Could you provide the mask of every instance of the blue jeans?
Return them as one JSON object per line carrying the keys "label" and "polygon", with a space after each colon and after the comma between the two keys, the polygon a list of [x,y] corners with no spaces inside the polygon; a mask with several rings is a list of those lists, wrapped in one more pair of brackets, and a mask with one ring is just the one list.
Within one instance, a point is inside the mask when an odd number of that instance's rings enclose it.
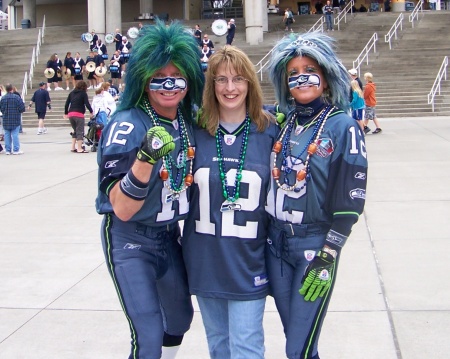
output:
{"label": "blue jeans", "polygon": [[264,343],[263,316],[265,304],[265,298],[247,301],[241,301],[201,297],[197,297],[207,337],[208,345],[211,359],[264,359]]}
{"label": "blue jeans", "polygon": [[17,126],[15,129],[11,130],[6,130],[5,128],[4,132],[5,148],[6,152],[17,152],[20,150],[19,135],[20,126]]}
{"label": "blue jeans", "polygon": [[333,30],[333,15],[331,14],[326,14],[325,17],[327,30]]}

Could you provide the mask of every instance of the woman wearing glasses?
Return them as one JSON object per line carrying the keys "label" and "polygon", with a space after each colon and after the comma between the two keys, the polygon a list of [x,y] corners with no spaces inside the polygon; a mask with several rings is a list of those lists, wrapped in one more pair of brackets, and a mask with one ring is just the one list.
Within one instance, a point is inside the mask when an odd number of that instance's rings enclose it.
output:
{"label": "woman wearing glasses", "polygon": [[232,46],[225,46],[210,57],[203,97],[203,106],[199,115],[199,128],[195,131],[196,152],[193,171],[194,179],[191,189],[191,205],[188,217],[185,221],[182,248],[187,269],[190,293],[197,296],[207,336],[211,358],[249,358],[264,359],[264,339],[262,321],[268,286],[264,256],[268,222],[264,207],[270,180],[270,154],[278,129],[269,114],[262,111],[262,92],[252,63],[242,51]]}

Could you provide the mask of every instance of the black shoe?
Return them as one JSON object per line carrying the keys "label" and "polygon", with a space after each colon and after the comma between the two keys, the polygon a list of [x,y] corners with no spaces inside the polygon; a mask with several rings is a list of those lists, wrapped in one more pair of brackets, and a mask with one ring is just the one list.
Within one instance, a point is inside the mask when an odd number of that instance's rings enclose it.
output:
{"label": "black shoe", "polygon": [[364,133],[366,134],[370,132],[371,130],[368,126],[364,126]]}
{"label": "black shoe", "polygon": [[377,128],[371,133],[373,134],[377,134],[383,131],[382,130],[381,128]]}

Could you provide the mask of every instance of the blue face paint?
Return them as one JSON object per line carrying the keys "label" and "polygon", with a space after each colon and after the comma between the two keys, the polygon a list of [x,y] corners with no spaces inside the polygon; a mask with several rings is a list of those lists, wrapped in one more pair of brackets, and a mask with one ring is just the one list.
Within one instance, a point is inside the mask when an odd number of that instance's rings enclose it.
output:
{"label": "blue face paint", "polygon": [[172,77],[166,77],[164,78],[152,78],[149,84],[149,89],[152,91],[174,91],[181,90],[181,91],[185,90],[187,86],[187,82],[186,79],[180,77],[176,78]]}
{"label": "blue face paint", "polygon": [[315,86],[320,87],[320,79],[319,75],[315,74],[300,74],[297,76],[293,76],[288,78],[288,84],[290,89],[291,89],[303,86]]}

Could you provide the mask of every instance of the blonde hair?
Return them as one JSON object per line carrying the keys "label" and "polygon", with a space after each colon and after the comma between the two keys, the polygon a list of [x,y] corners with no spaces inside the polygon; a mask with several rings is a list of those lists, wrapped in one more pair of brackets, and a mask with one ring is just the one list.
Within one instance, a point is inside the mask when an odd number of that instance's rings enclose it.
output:
{"label": "blonde hair", "polygon": [[372,73],[368,72],[364,74],[364,78],[365,80],[370,82],[373,81],[373,77]]}
{"label": "blonde hair", "polygon": [[97,95],[101,94],[102,91],[104,91],[104,89],[101,85],[99,88],[95,90],[95,94]]}
{"label": "blonde hair", "polygon": [[110,87],[110,83],[108,82],[102,82],[101,87],[104,91],[108,91],[108,90]]}
{"label": "blonde hair", "polygon": [[361,96],[359,97],[363,98],[363,92],[360,87],[358,82],[356,80],[352,80],[351,83],[351,87],[353,91],[357,92],[358,96]]}
{"label": "blonde hair", "polygon": [[267,112],[263,111],[263,96],[261,87],[254,68],[253,64],[245,53],[239,49],[233,46],[226,45],[212,55],[209,60],[202,101],[203,105],[202,109],[199,115],[199,122],[200,126],[206,128],[211,135],[214,135],[219,125],[219,118],[220,114],[219,105],[215,92],[215,78],[220,65],[226,64],[227,68],[232,67],[238,75],[242,76],[248,80],[248,92],[246,98],[246,107],[251,121],[256,124],[258,131],[264,131],[273,119]]}

